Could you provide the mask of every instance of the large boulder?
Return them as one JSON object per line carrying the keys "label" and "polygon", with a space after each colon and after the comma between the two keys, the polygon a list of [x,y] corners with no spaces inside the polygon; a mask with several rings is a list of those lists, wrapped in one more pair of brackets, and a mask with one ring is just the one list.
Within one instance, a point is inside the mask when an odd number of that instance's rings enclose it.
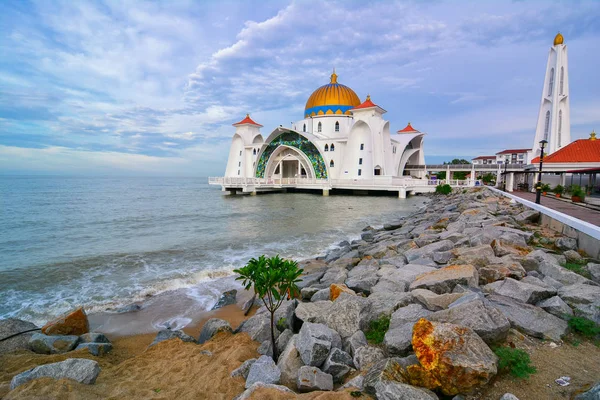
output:
{"label": "large boulder", "polygon": [[407,287],[419,276],[426,273],[436,271],[437,269],[436,267],[418,264],[406,264],[387,274],[382,274],[380,279],[385,279],[393,281],[398,283],[405,282]]}
{"label": "large boulder", "polygon": [[343,345],[343,350],[353,356],[358,348],[368,345],[367,340],[364,332],[359,330],[349,337],[344,340]]}
{"label": "large boulder", "polygon": [[426,317],[433,313],[418,304],[413,304],[400,308],[392,314],[389,328],[384,337],[384,347],[388,356],[404,356],[408,353],[412,346],[412,339],[413,325],[421,318]]}
{"label": "large boulder", "polygon": [[438,396],[433,392],[423,388],[420,388],[406,384],[394,381],[382,381],[375,384],[371,390],[374,394],[375,398],[379,400],[438,400]]}
{"label": "large boulder", "polygon": [[463,262],[469,264],[479,266],[484,266],[488,264],[490,259],[494,258],[495,254],[492,248],[489,244],[478,245],[480,246],[470,247],[458,247],[455,249],[453,251],[454,256]]}
{"label": "large boulder", "polygon": [[503,296],[512,298],[525,303],[533,304],[556,295],[556,289],[539,286],[520,281],[515,280],[511,278],[506,278],[505,280],[492,283],[483,287],[484,292]]}
{"label": "large boulder", "polygon": [[557,238],[555,242],[555,246],[559,249],[564,251],[569,250],[575,250],[577,247],[577,240],[573,238],[565,237],[559,237],[561,238]]}
{"label": "large boulder", "polygon": [[366,263],[362,265],[362,262],[348,273],[348,277],[345,282],[346,286],[354,291],[369,294],[372,287],[376,284],[379,279],[377,272],[380,266]]}
{"label": "large boulder", "polygon": [[410,290],[422,288],[430,290],[438,294],[449,293],[453,290],[456,285],[464,285],[472,287],[478,287],[479,278],[477,270],[471,265],[465,264],[467,265],[453,265],[431,272],[420,275],[410,284]]}
{"label": "large boulder", "polygon": [[80,343],[75,350],[85,349],[91,354],[95,356],[101,356],[106,354],[113,350],[113,345],[110,343]]}
{"label": "large boulder", "polygon": [[295,317],[299,320],[305,323],[308,322],[319,322],[323,320],[325,315],[331,314],[331,309],[333,305],[333,302],[326,300],[327,301],[307,302],[303,302],[299,303],[295,310]]}
{"label": "large boulder", "polygon": [[479,284],[483,285],[507,278],[511,278],[519,280],[526,276],[526,270],[517,262],[505,262],[507,263],[495,264],[488,264],[478,268],[479,278]]}
{"label": "large boulder", "polygon": [[413,348],[419,361],[420,365],[412,365],[408,367],[411,384],[439,390],[446,395],[453,395],[470,391],[486,384],[497,374],[497,357],[482,339],[470,328],[452,324],[429,321],[421,318],[413,327]]}
{"label": "large boulder", "polygon": [[222,294],[217,302],[212,308],[212,310],[215,310],[223,307],[228,305],[235,304],[236,300],[237,291],[238,290],[234,289],[222,293]]}
{"label": "large boulder", "polygon": [[[348,276],[348,272],[345,267],[337,267],[335,268],[329,268],[321,279],[320,284],[322,288],[329,286],[332,284],[337,283],[343,284],[346,280]],[[315,286],[317,285],[312,285]]]}
{"label": "large boulder", "polygon": [[461,292],[457,293],[451,293],[437,294],[429,290],[425,289],[416,289],[411,292],[414,299],[425,306],[428,309],[432,311],[436,311],[448,308],[449,305],[461,298],[465,294]]}
{"label": "large boulder", "polygon": [[44,377],[55,379],[71,379],[84,384],[91,384],[95,383],[96,379],[100,372],[100,366],[96,361],[85,359],[75,358],[77,359],[70,359],[60,362],[42,365],[26,371],[15,376],[12,380],[9,388],[13,390],[17,387],[32,380]]}
{"label": "large boulder", "polygon": [[508,334],[510,327],[510,323],[506,317],[498,310],[482,300],[475,300],[467,303],[463,303],[449,309],[433,313],[426,318],[432,321],[443,322],[468,327],[472,329],[488,344],[499,342],[505,340]]}
{"label": "large boulder", "polygon": [[313,366],[302,366],[299,371],[297,382],[297,388],[299,392],[308,392],[318,390],[325,391],[329,391],[333,390],[333,378],[330,374],[323,372],[318,368]]}
{"label": "large boulder", "polygon": [[297,381],[299,369],[304,365],[296,346],[297,335],[294,335],[294,338],[290,339],[286,347],[280,355],[276,365],[280,369],[281,375],[280,380],[282,384],[293,387]]}
{"label": "large boulder", "polygon": [[325,325],[307,322],[303,324],[296,341],[296,346],[305,365],[314,366],[319,366],[323,364],[331,349],[334,336],[332,330]]}
{"label": "large boulder", "polygon": [[[268,313],[264,313],[258,314],[258,313],[245,321],[236,329],[236,333],[241,332],[246,332],[250,336],[252,340],[262,343],[266,340],[271,340],[271,329],[270,316]],[[276,340],[279,335],[279,331],[275,327],[273,323],[275,336]]]}
{"label": "large boulder", "polygon": [[406,258],[409,263],[414,260],[424,257],[430,256],[433,252],[441,252],[450,250],[454,248],[454,242],[447,240],[443,240],[436,242],[432,243],[419,248],[407,250],[404,254]]}
{"label": "large boulder", "polygon": [[389,316],[400,307],[403,307],[413,302],[413,295],[409,293],[378,292],[377,293],[373,293],[367,298],[371,305],[371,317],[376,319],[382,316]]}
{"label": "large boulder", "polygon": [[232,371],[230,375],[232,377],[236,377],[240,376],[241,377],[245,380],[247,377],[249,373],[250,368],[254,363],[258,359],[252,358],[243,362],[241,366]]}
{"label": "large boulder", "polygon": [[278,352],[278,354],[281,354],[285,348],[286,348],[289,341],[290,340],[294,337],[294,334],[292,330],[288,329],[285,329],[279,336],[276,340],[276,345]]}
{"label": "large boulder", "polygon": [[536,306],[541,308],[545,311],[559,318],[567,320],[574,315],[573,310],[558,296],[554,296],[544,300],[536,304]]}
{"label": "large boulder", "polygon": [[574,285],[565,286],[559,289],[558,294],[567,304],[573,308],[575,315],[589,319],[600,325],[600,286],[581,284],[576,284]]}
{"label": "large boulder", "polygon": [[251,365],[246,381],[245,388],[248,389],[256,382],[260,382],[268,384],[276,384],[280,382],[281,373],[277,366],[271,357],[263,355]]}
{"label": "large boulder", "polygon": [[95,332],[91,332],[80,336],[80,343],[110,343],[110,341],[103,333]]}
{"label": "large boulder", "polygon": [[300,289],[306,288],[318,283],[325,273],[324,269],[323,271],[319,271],[300,276],[300,282],[297,283],[297,287]]}
{"label": "large boulder", "polygon": [[337,348],[332,348],[324,363],[322,367],[323,372],[332,375],[335,382],[341,382],[346,374],[348,374],[354,366],[353,360],[351,356],[346,352]]}
{"label": "large boulder", "polygon": [[558,341],[568,332],[568,326],[566,322],[536,306],[520,302],[510,298],[496,295],[492,295],[487,298],[494,307],[498,309],[509,321],[512,327],[524,333],[534,337]]}
{"label": "large boulder", "polygon": [[349,337],[357,331],[368,327],[368,323],[371,319],[371,304],[368,299],[346,293],[342,293],[327,311],[323,312],[317,321],[325,324],[330,328],[338,332],[342,339]]}
{"label": "large boulder", "polygon": [[586,268],[590,275],[593,282],[600,283],[600,264],[596,263],[588,263],[586,267]]}
{"label": "large boulder", "polygon": [[207,321],[204,325],[201,331],[198,339],[198,343],[202,344],[209,340],[219,332],[232,332],[231,326],[227,321],[220,319],[216,318],[212,318]]}
{"label": "large boulder", "polygon": [[527,255],[523,261],[523,266],[527,271],[536,270],[543,274],[545,277],[549,277],[565,285],[570,285],[580,283],[586,283],[590,281],[588,279],[565,268],[560,265],[559,261],[556,257],[541,250],[535,250]]}
{"label": "large boulder", "polygon": [[196,340],[192,337],[186,334],[180,330],[175,330],[165,329],[158,332],[153,342],[149,346],[149,348],[152,347],[161,342],[172,339],[177,338],[184,342],[196,343]]}
{"label": "large boulder", "polygon": [[48,323],[42,327],[42,333],[48,335],[81,335],[89,332],[89,324],[88,319],[83,307],[80,307],[75,310],[59,317]]}
{"label": "large boulder", "polygon": [[[418,364],[416,357],[409,357],[405,359],[399,358],[389,358],[381,360],[374,364],[368,371],[364,378],[363,385],[364,391],[378,399],[387,399],[391,400],[402,399],[410,400],[417,399],[424,399],[428,400],[435,399],[439,399],[436,395],[429,391],[406,384],[406,368],[410,365]],[[407,361],[409,358],[414,360]]]}
{"label": "large boulder", "polygon": [[37,329],[36,325],[30,322],[12,318],[0,320],[0,338],[7,338],[13,335],[17,335],[9,339],[0,342],[0,355],[10,353],[19,350],[29,349],[28,342],[34,334],[34,332],[30,332],[19,334],[20,333]]}
{"label": "large boulder", "polygon": [[39,333],[35,333],[31,338],[29,342],[30,349],[36,353],[41,354],[57,354],[69,352],[74,349],[79,341],[79,336],[71,335],[50,336]]}
{"label": "large boulder", "polygon": [[342,284],[332,284],[329,288],[329,296],[328,300],[334,301],[339,297],[341,293],[356,294],[353,290],[349,289],[346,285]]}
{"label": "large boulder", "polygon": [[367,345],[359,348],[356,350],[353,358],[353,362],[357,369],[361,370],[365,370],[375,363],[385,358],[383,351],[379,348],[371,345]]}

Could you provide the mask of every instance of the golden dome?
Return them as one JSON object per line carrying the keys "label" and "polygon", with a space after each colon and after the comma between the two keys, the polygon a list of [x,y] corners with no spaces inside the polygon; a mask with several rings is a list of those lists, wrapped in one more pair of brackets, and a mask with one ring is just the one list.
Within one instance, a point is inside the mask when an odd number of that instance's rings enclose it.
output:
{"label": "golden dome", "polygon": [[330,84],[324,85],[315,90],[309,98],[305,107],[305,117],[317,116],[324,115],[342,114],[351,115],[349,110],[361,104],[360,99],[352,89],[337,82],[337,76],[334,70],[331,76]]}
{"label": "golden dome", "polygon": [[554,42],[554,46],[563,44],[564,40],[564,39],[563,35],[559,32],[555,37]]}

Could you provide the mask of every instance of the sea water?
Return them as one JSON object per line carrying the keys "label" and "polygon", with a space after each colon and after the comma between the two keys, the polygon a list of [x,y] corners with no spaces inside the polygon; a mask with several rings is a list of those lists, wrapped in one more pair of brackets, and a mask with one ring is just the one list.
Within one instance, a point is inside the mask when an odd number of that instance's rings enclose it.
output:
{"label": "sea water", "polygon": [[216,278],[230,275],[233,269],[242,266],[253,256],[278,254],[298,260],[322,254],[341,241],[358,238],[362,228],[368,225],[376,226],[415,211],[424,204],[424,198],[371,197],[296,193],[277,193],[255,196],[224,196],[219,187],[209,186],[206,178],[0,177],[0,318],[14,317],[40,324],[78,305],[85,305],[87,310],[98,311],[115,308],[169,290],[188,288],[201,307],[210,308],[217,299],[219,288],[210,285]]}

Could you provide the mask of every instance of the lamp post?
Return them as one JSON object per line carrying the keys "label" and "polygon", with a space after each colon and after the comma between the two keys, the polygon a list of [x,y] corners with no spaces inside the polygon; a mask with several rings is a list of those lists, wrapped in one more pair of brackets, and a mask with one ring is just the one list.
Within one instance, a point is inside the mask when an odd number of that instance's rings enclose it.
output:
{"label": "lamp post", "polygon": [[503,191],[507,192],[506,191],[506,178],[507,168],[507,164],[506,161],[504,165],[503,180]]}
{"label": "lamp post", "polygon": [[547,143],[549,143],[545,140],[543,140],[539,142],[541,147],[540,160],[538,177],[538,181],[536,187],[536,204],[540,204],[541,194],[542,185],[541,181],[542,177],[542,172],[544,153],[544,148]]}

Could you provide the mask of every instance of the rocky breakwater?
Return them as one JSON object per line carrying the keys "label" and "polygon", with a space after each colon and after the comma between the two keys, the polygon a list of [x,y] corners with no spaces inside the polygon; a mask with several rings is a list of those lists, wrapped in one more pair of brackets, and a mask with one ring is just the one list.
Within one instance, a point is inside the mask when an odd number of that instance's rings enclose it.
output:
{"label": "rocky breakwater", "polygon": [[[365,228],[359,241],[345,242],[326,256],[302,262],[305,273],[300,284],[301,298],[286,301],[275,315],[277,344],[282,354],[276,362],[264,357],[244,362],[233,374],[241,379],[247,377],[246,392],[239,398],[250,398],[254,391],[265,387],[287,393],[291,391],[338,390],[353,387],[366,392],[379,399],[435,399],[441,396],[465,394],[485,385],[497,374],[498,359],[489,347],[504,343],[511,328],[537,338],[558,341],[569,331],[567,320],[574,314],[599,322],[600,285],[561,266],[575,251],[578,244],[567,238],[550,239],[533,233],[532,225],[539,217],[538,213],[497,195],[483,187],[447,196],[435,197],[424,210],[386,225],[382,229]],[[258,351],[266,356],[272,354],[268,313],[263,308],[238,328],[237,332],[245,332],[261,344]],[[387,317],[389,326],[380,343],[367,341],[365,334]],[[594,263],[587,267],[594,271]]]}

